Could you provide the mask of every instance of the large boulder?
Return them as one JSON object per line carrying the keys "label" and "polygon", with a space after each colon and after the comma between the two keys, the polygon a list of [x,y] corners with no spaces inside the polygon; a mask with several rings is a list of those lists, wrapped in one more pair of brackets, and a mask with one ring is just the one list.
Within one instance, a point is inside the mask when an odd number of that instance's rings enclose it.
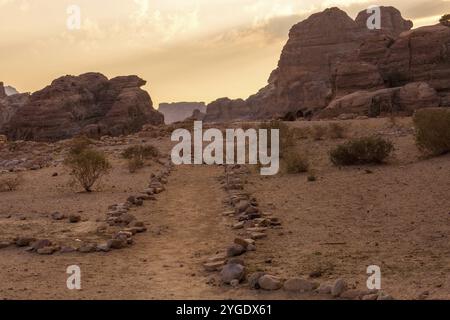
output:
{"label": "large boulder", "polygon": [[147,82],[136,76],[117,77],[109,80],[100,73],[87,73],[79,76],[64,76],[53,81],[51,85],[30,95],[14,95],[0,101],[1,104],[11,107],[11,100],[18,101],[22,97],[20,103],[13,108],[14,112],[9,111],[8,121],[4,121],[2,126],[0,122],[0,131],[4,133],[11,139],[42,140],[58,140],[72,137],[78,134],[83,133],[93,136],[111,135],[115,136],[139,131],[144,124],[158,125],[164,123],[163,115],[153,109],[152,101],[148,93],[140,88]]}
{"label": "large boulder", "polygon": [[[401,33],[410,30],[413,26],[413,22],[410,20],[406,20],[402,18],[401,12],[397,9],[390,6],[386,7],[381,5],[381,30],[393,36],[397,36]],[[373,14],[369,13],[365,10],[359,13],[354,21],[362,28],[366,28],[368,18]]]}

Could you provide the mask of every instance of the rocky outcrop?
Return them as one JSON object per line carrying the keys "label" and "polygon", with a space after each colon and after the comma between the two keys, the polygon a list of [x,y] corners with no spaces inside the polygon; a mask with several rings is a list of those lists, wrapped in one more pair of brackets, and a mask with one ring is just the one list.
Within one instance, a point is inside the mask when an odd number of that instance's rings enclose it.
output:
{"label": "rocky outcrop", "polygon": [[[392,7],[381,7],[381,30],[369,30],[366,25],[369,14],[365,11],[359,13],[354,21],[345,12],[337,8],[332,8],[313,15],[292,27],[289,34],[289,39],[282,52],[277,69],[271,73],[267,86],[246,100],[228,101],[217,106],[217,102],[208,106],[206,120],[211,121],[229,121],[241,118],[252,119],[284,118],[289,115],[322,117],[348,110],[363,115],[376,114],[370,101],[375,98],[374,104],[381,104],[381,110],[401,110],[411,112],[418,108],[433,106],[450,106],[450,28],[440,25],[411,30],[413,22],[403,19],[399,10]],[[384,106],[385,102],[392,105],[388,107]]]}
{"label": "rocky outcrop", "polygon": [[14,94],[19,94],[19,93],[14,87],[10,86],[5,86],[4,89],[7,96],[16,95]]}
{"label": "rocky outcrop", "polygon": [[188,118],[192,116],[194,111],[198,110],[202,113],[206,113],[206,106],[204,102],[179,102],[175,103],[163,103],[159,104],[159,109],[157,110],[164,115],[166,125],[171,123],[183,121]]}
{"label": "rocky outcrop", "polygon": [[152,101],[148,93],[140,88],[145,85],[145,81],[136,76],[117,77],[110,80],[98,73],[87,73],[79,76],[64,76],[53,81],[51,85],[30,95],[14,95],[1,100],[0,103],[7,112],[2,110],[3,126],[0,121],[0,131],[4,133],[11,139],[40,140],[56,140],[68,138],[80,134],[86,134],[92,136],[110,135],[115,136],[139,131],[144,124],[163,124],[163,115],[153,109]]}
{"label": "rocky outcrop", "polygon": [[0,99],[2,99],[6,97],[7,96],[3,82],[0,82]]}

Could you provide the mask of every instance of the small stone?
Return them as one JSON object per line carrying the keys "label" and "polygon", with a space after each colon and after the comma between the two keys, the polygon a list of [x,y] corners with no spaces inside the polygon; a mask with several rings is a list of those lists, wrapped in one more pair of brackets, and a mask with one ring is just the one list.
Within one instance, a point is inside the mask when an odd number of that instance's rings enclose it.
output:
{"label": "small stone", "polygon": [[107,245],[112,249],[122,249],[126,247],[127,245],[127,241],[123,239],[110,239],[109,241],[108,239]]}
{"label": "small stone", "polygon": [[376,300],[383,301],[387,301],[394,300],[394,298],[390,295],[389,295],[384,292],[380,291],[378,294],[378,299]]}
{"label": "small stone", "polygon": [[32,243],[31,246],[34,249],[32,250],[36,250],[36,251],[43,248],[48,247],[52,245],[51,241],[47,239],[41,239],[43,240],[38,240]]}
{"label": "small stone", "polygon": [[243,229],[245,225],[245,223],[246,222],[243,221],[239,222],[235,224],[234,224],[232,228],[235,230]]}
{"label": "small stone", "polygon": [[97,245],[97,246],[96,250],[100,252],[109,252],[111,249],[108,243],[105,243],[101,244]]}
{"label": "small stone", "polygon": [[57,221],[65,219],[65,215],[59,212],[55,212],[51,214],[51,218],[54,220],[58,220]]}
{"label": "small stone", "polygon": [[227,252],[227,256],[229,257],[233,257],[241,255],[246,252],[246,249],[242,246],[238,244],[234,244],[229,247],[228,246]]}
{"label": "small stone", "polygon": [[228,260],[228,264],[239,264],[243,266],[245,266],[245,263],[243,259],[238,257],[233,257],[235,258],[231,258]]}
{"label": "small stone", "polygon": [[266,238],[267,236],[268,235],[264,233],[254,232],[252,234],[251,232],[251,237],[253,240],[257,240]]}
{"label": "small stone", "polygon": [[69,222],[72,223],[77,223],[81,221],[81,216],[76,214],[71,214],[69,217]]}
{"label": "small stone", "polygon": [[248,280],[249,286],[251,289],[260,289],[259,283],[258,282],[261,277],[265,275],[265,273],[263,272],[255,272],[248,276]]}
{"label": "small stone", "polygon": [[298,278],[294,278],[287,280],[284,284],[284,288],[286,291],[299,292],[301,293],[306,292],[310,292],[314,290],[318,287],[318,284],[309,281],[304,279]]}
{"label": "small stone", "polygon": [[250,205],[248,201],[246,200],[241,200],[238,204],[237,202],[236,208],[236,212],[237,214],[245,212],[246,210]]}
{"label": "small stone", "polygon": [[230,284],[233,288],[238,288],[239,286],[240,281],[236,279],[235,279],[231,281]]}
{"label": "small stone", "polygon": [[256,246],[252,244],[249,244],[246,249],[248,251],[256,251]]}
{"label": "small stone", "polygon": [[91,253],[96,251],[96,244],[92,244],[88,243],[89,244],[83,244],[78,250],[79,252],[84,253]]}
{"label": "small stone", "polygon": [[25,247],[30,246],[31,243],[35,241],[35,239],[33,238],[24,237],[20,237],[16,239],[15,244],[19,247]]}
{"label": "small stone", "polygon": [[56,247],[46,246],[48,247],[44,247],[37,250],[37,253],[41,255],[51,255],[59,249],[60,248]]}
{"label": "small stone", "polygon": [[221,279],[223,283],[230,284],[232,280],[236,280],[240,281],[243,279],[245,270],[244,266],[237,264],[228,264],[223,267],[223,268],[220,274],[221,275]]}
{"label": "small stone", "polygon": [[6,248],[10,246],[10,242],[3,241],[1,242],[0,243],[0,249],[2,249]]}
{"label": "small stone", "polygon": [[332,290],[332,287],[329,285],[325,284],[321,284],[317,290],[318,293],[321,294],[331,294]]}
{"label": "small stone", "polygon": [[360,290],[352,289],[353,290],[348,290],[344,292],[340,295],[340,298],[344,299],[353,300],[359,300],[364,296],[368,294],[370,292]]}
{"label": "small stone", "polygon": [[362,297],[362,300],[367,301],[374,301],[378,299],[378,294],[368,294],[370,295],[366,295]]}
{"label": "small stone", "polygon": [[275,276],[269,275],[263,275],[258,281],[258,283],[261,289],[270,291],[279,290],[283,285],[281,279]]}
{"label": "small stone", "polygon": [[70,246],[63,246],[60,250],[61,253],[71,253],[76,251],[76,249]]}
{"label": "small stone", "polygon": [[241,238],[235,238],[234,243],[241,246],[245,248],[247,248],[250,243],[245,239]]}
{"label": "small stone", "polygon": [[337,279],[333,286],[331,293],[333,297],[339,297],[347,288],[347,283],[342,279]]}
{"label": "small stone", "polygon": [[208,262],[203,264],[204,269],[209,272],[220,271],[225,264],[225,260],[222,261]]}

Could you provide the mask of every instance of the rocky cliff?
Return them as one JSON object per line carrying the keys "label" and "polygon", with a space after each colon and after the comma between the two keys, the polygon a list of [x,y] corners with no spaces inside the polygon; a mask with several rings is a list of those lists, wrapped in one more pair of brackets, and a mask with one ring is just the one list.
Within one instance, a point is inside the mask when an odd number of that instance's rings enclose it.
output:
{"label": "rocky cliff", "polygon": [[206,106],[204,102],[179,102],[175,103],[160,103],[158,111],[164,115],[165,121],[166,124],[170,124],[176,122],[182,121],[192,116],[194,111],[198,110],[202,113],[206,113]]}
{"label": "rocky cliff", "polygon": [[56,140],[68,138],[78,134],[86,134],[92,136],[110,135],[115,136],[139,131],[144,124],[162,124],[164,120],[163,115],[153,109],[152,101],[148,93],[140,88],[147,83],[136,76],[117,77],[109,80],[100,73],[87,73],[79,76],[66,76],[56,79],[47,87],[30,95],[26,94],[18,94],[7,97],[0,98],[0,132],[5,134],[11,139],[42,140]]}
{"label": "rocky cliff", "polygon": [[398,10],[392,7],[381,7],[381,30],[369,30],[366,25],[368,14],[363,10],[354,21],[343,11],[337,8],[331,8],[313,15],[291,28],[288,41],[283,49],[277,68],[270,76],[267,86],[246,100],[227,101],[219,106],[217,102],[208,105],[206,119],[213,122],[235,120],[243,117],[252,119],[283,118],[288,115],[318,117],[329,117],[350,112],[363,115],[375,116],[383,112],[398,111],[410,112],[415,108],[440,106],[450,106],[450,28],[440,25],[419,28],[412,30],[412,22],[403,18]]}

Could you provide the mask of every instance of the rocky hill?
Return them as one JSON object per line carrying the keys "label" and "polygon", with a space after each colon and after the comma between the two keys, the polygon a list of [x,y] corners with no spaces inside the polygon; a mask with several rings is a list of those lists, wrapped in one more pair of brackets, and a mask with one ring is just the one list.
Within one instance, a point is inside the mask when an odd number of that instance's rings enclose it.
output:
{"label": "rocky hill", "polygon": [[0,87],[0,133],[7,135],[11,139],[35,140],[48,141],[69,138],[78,134],[86,134],[92,136],[110,135],[115,136],[139,131],[144,124],[160,125],[165,120],[162,114],[153,109],[152,101],[148,93],[140,88],[147,82],[136,76],[129,76],[117,77],[109,80],[103,75],[99,73],[88,73],[78,76],[64,76],[55,80],[47,87],[32,94],[17,94],[7,97],[2,83]]}
{"label": "rocky hill", "polygon": [[211,122],[243,119],[294,118],[303,116],[320,118],[325,117],[334,117],[344,114],[375,116],[390,111],[409,112],[417,108],[444,106],[450,106],[450,28],[442,25],[423,27],[412,30],[412,22],[403,18],[398,10],[392,7],[381,7],[381,30],[370,30],[366,27],[367,13],[363,10],[354,21],[343,11],[337,8],[331,8],[313,15],[292,27],[289,34],[289,39],[282,52],[277,69],[271,73],[267,86],[246,100],[220,99],[208,105],[206,120]]}
{"label": "rocky hill", "polygon": [[206,106],[204,102],[179,102],[175,103],[160,103],[158,111],[164,115],[165,121],[166,124],[170,124],[176,122],[182,121],[192,116],[195,110],[197,110],[202,113],[206,113]]}

